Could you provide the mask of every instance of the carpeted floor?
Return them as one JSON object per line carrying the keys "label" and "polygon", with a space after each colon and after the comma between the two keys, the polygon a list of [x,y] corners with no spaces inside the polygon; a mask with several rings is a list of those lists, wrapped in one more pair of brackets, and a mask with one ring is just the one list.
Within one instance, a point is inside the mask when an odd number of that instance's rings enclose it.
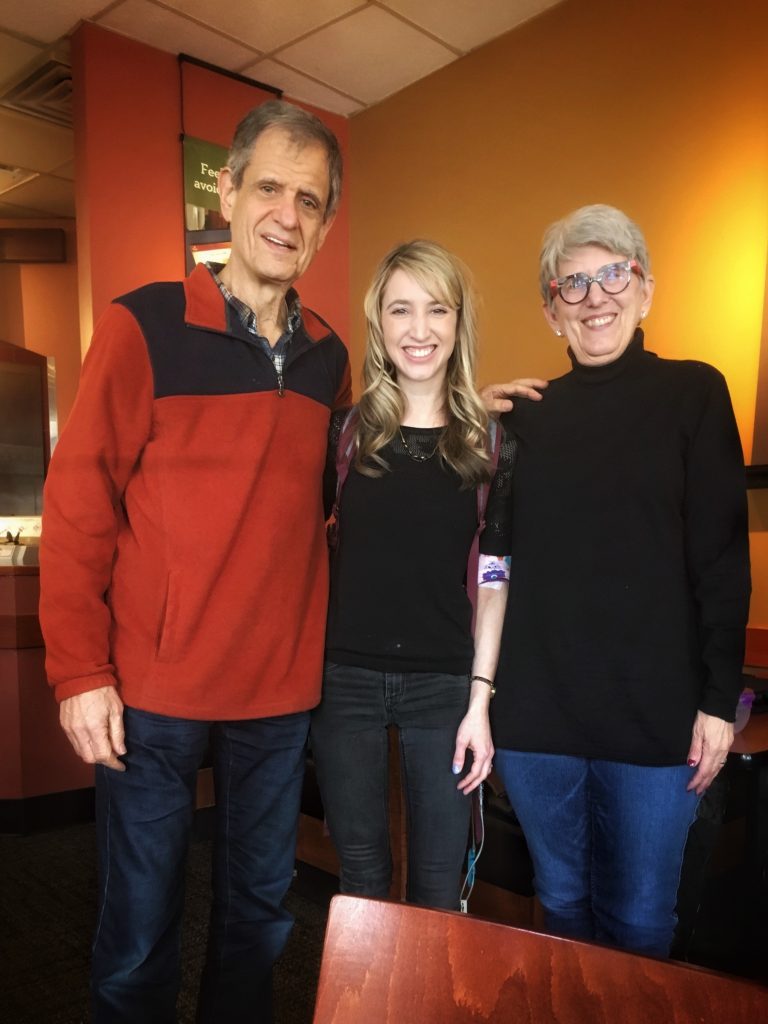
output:
{"label": "carpeted floor", "polygon": [[[24,836],[0,835],[0,1024],[87,1024],[89,948],[94,925],[96,884],[94,826],[90,823]],[[681,889],[681,925],[675,957],[722,971],[749,976],[768,984],[768,970],[764,953],[749,935],[748,912],[756,897],[747,890],[743,865],[728,871],[704,872],[718,829],[701,835],[702,851],[688,859],[691,877]],[[328,903],[337,885],[333,877],[301,864],[286,903],[297,920],[289,944],[275,971],[275,1024],[311,1024]],[[210,843],[201,837],[193,842],[188,869],[179,1024],[193,1024],[199,976],[204,956],[209,905]],[[197,824],[202,835],[207,825],[206,812],[200,812]]]}
{"label": "carpeted floor", "polygon": [[[81,825],[30,836],[0,836],[0,1024],[85,1024],[88,1020],[88,974],[89,946],[95,918],[96,869],[93,825]],[[313,870],[302,867],[286,903],[297,920],[289,944],[277,967],[275,977],[275,1024],[311,1024],[330,887],[328,882],[304,876]],[[193,843],[188,869],[185,925],[183,939],[183,976],[179,1004],[179,1024],[193,1024],[199,974],[204,956],[209,903],[210,843],[200,838]]]}

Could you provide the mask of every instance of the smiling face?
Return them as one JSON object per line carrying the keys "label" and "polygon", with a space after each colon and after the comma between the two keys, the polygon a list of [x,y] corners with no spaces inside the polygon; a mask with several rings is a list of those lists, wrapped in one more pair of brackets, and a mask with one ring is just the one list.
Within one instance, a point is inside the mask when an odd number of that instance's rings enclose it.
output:
{"label": "smiling face", "polygon": [[324,218],[329,192],[328,156],[322,143],[295,141],[281,128],[271,127],[257,137],[240,188],[235,188],[229,168],[222,169],[219,180],[222,213],[230,223],[232,235],[232,252],[229,265],[232,272],[249,277],[256,286],[274,285],[287,289],[307,268],[324,241],[334,217]]}
{"label": "smiling face", "polygon": [[381,323],[384,345],[388,358],[395,368],[396,378],[401,387],[410,384],[443,387],[449,361],[455,347],[458,316],[457,310],[428,292],[416,280],[401,269],[396,269],[392,274],[382,294]]}
{"label": "smiling face", "polygon": [[[578,304],[568,304],[557,294],[551,305],[544,303],[544,315],[553,330],[562,332],[566,337],[576,360],[583,365],[602,365],[614,361],[626,350],[643,315],[650,309],[654,287],[654,278],[632,274],[628,287],[618,294],[612,295],[606,293],[596,281],[591,284],[586,298]],[[574,250],[558,264],[558,278],[583,272],[591,277],[607,264],[623,262],[627,257],[594,245],[585,245]]]}

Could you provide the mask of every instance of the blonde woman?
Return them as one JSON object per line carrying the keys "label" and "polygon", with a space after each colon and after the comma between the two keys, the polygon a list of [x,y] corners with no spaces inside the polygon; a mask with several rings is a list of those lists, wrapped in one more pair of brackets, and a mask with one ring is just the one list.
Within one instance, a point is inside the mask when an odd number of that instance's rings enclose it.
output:
{"label": "blonde woman", "polygon": [[[342,892],[381,897],[388,894],[391,877],[387,808],[387,725],[398,725],[408,821],[408,900],[418,904],[457,909],[473,792],[491,770],[493,752],[488,717],[507,593],[508,508],[515,446],[500,435],[496,446],[489,444],[488,416],[474,386],[476,347],[475,304],[465,269],[454,256],[433,242],[418,240],[398,247],[383,258],[365,300],[368,332],[363,395],[351,419],[341,412],[332,419],[326,494],[328,508],[337,489],[336,462],[340,437],[351,435],[350,465],[338,503],[338,543],[333,557],[323,701],[312,717],[312,746],[329,829],[340,856]],[[468,556],[478,529],[479,493],[486,492],[485,527],[480,533],[479,581],[475,630],[466,584]]]}

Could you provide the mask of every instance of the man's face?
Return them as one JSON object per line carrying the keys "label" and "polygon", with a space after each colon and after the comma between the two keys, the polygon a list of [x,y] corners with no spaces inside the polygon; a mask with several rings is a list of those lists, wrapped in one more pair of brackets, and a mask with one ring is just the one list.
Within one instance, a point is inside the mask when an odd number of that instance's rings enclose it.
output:
{"label": "man's face", "polygon": [[235,190],[229,168],[222,169],[219,180],[222,214],[230,222],[232,237],[231,264],[253,276],[259,285],[270,284],[289,286],[306,270],[323,243],[333,220],[324,216],[330,187],[326,149],[320,143],[295,141],[281,128],[268,128],[257,138],[240,188]]}

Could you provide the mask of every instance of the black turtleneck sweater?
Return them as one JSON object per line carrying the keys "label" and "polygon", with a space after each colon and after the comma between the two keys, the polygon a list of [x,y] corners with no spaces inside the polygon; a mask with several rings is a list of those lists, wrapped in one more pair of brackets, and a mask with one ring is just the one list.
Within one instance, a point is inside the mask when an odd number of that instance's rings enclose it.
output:
{"label": "black turtleneck sweater", "polygon": [[578,365],[550,385],[541,403],[516,400],[514,411],[504,418],[505,429],[518,440],[518,458],[513,484],[512,575],[492,719],[497,747],[616,760],[643,765],[670,765],[685,762],[697,708],[732,722],[740,689],[749,593],[748,539],[743,458],[728,391],[722,374],[704,363],[661,359],[643,349],[643,335],[639,329],[627,350],[613,363],[595,368]]}

